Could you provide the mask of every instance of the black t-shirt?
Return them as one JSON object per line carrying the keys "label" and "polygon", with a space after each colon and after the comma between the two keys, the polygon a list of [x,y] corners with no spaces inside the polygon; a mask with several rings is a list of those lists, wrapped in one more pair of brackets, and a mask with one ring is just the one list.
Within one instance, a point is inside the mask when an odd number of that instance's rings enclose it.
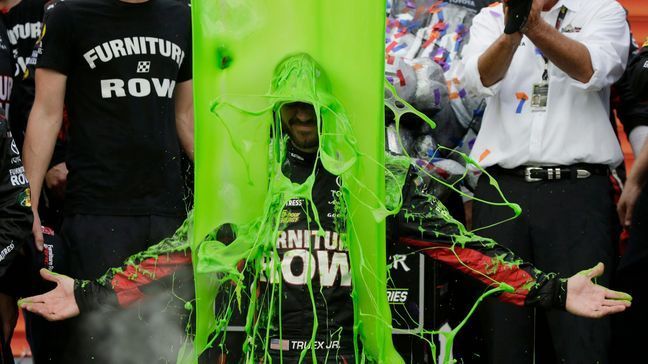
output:
{"label": "black t-shirt", "polygon": [[32,58],[35,44],[41,33],[45,0],[21,0],[18,4],[11,8],[4,16],[8,36],[15,61],[14,80],[14,90],[11,107],[7,112],[15,139],[21,149],[29,113],[34,100],[35,90],[33,75],[24,73],[28,66],[34,62]]}
{"label": "black t-shirt", "polygon": [[144,214],[181,215],[185,212],[182,196],[182,181],[180,163],[180,147],[176,130],[173,94],[177,84],[191,79],[191,27],[189,6],[174,0],[150,0],[144,3],[135,4],[114,0],[66,0],[55,4],[47,16],[36,68],[47,68],[67,75],[66,103],[70,122],[67,161],[69,171],[66,198],[66,212],[72,214],[140,215]]}
{"label": "black t-shirt", "polygon": [[8,35],[14,55],[16,59],[16,65],[15,76],[22,76],[26,68],[33,51],[35,43],[41,34],[42,22],[45,0],[20,0],[22,1],[10,9],[4,16]]}
{"label": "black t-shirt", "polygon": [[0,17],[0,107],[4,111],[3,119],[10,109],[10,101],[12,96],[13,84],[13,71],[14,65],[12,53],[4,21]]}

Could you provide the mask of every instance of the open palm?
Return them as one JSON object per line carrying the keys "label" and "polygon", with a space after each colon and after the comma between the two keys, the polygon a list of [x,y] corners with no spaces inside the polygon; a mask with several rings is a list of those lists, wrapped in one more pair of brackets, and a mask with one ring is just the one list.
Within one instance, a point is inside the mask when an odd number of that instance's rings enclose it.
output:
{"label": "open palm", "polygon": [[74,296],[74,280],[64,275],[55,274],[45,269],[41,269],[40,274],[46,280],[56,283],[56,288],[46,293],[37,296],[29,297],[19,301],[20,306],[30,312],[40,315],[50,321],[57,321],[77,316],[80,312]]}
{"label": "open palm", "polygon": [[631,301],[632,297],[626,293],[614,291],[593,283],[592,279],[597,277],[603,274],[604,268],[603,263],[599,263],[594,268],[580,272],[569,278],[567,285],[567,293],[566,310],[571,313],[578,316],[593,318],[599,318],[607,315],[621,312],[631,305]]}

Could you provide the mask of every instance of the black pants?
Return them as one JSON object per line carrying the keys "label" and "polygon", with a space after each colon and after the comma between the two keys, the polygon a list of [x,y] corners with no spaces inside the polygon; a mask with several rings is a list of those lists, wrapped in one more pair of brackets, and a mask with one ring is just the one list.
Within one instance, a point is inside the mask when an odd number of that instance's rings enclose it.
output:
{"label": "black pants", "polygon": [[[594,175],[586,179],[547,181],[528,183],[522,177],[491,171],[508,201],[519,204],[522,208],[522,215],[515,219],[477,232],[477,234],[492,238],[545,272],[555,272],[566,278],[601,261],[606,265],[606,274],[598,279],[598,283],[609,286],[615,253],[615,242],[619,231],[613,198],[612,184],[607,176]],[[536,363],[603,364],[608,363],[611,337],[609,318],[598,320],[575,317],[565,312],[516,307],[504,304],[493,298],[484,302],[479,312],[486,346],[486,362],[500,364],[532,364],[535,355]],[[514,214],[510,208],[475,202],[473,218],[475,228],[483,227],[503,221]],[[494,202],[503,202],[486,175],[482,175],[474,197]]]}
{"label": "black pants", "polygon": [[631,308],[622,313],[613,317],[614,325],[613,347],[615,360],[620,363],[628,363],[648,361],[646,351],[646,345],[648,341],[648,283],[648,188],[644,187],[634,210],[628,246],[621,260],[616,279],[616,288],[632,295],[633,299]]}
{"label": "black pants", "polygon": [[[168,292],[167,296],[147,297],[146,304],[136,304],[131,308],[114,312],[96,312],[83,314],[74,319],[64,322],[64,328],[55,336],[57,348],[52,348],[52,353],[46,362],[67,363],[140,363],[175,362],[178,349],[184,336],[184,328],[178,318],[185,313],[182,302],[177,302],[173,292]],[[96,279],[105,273],[109,268],[122,266],[125,259],[172,235],[182,222],[184,218],[176,217],[146,216],[111,216],[73,215],[65,218],[61,228],[61,237],[67,250],[69,270],[65,273],[75,278],[86,279]]]}

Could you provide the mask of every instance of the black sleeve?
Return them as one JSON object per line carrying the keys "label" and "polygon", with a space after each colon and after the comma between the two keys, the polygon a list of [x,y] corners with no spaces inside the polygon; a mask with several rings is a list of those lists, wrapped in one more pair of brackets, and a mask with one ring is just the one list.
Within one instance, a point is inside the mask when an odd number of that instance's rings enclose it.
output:
{"label": "black sleeve", "polygon": [[193,280],[192,260],[188,233],[192,224],[192,216],[191,214],[174,235],[128,258],[121,267],[112,268],[103,276],[93,281],[81,280],[75,280],[74,293],[77,304],[81,313],[99,309],[110,310],[128,306],[162,290],[173,290],[177,295],[180,287],[190,285]]}
{"label": "black sleeve", "polygon": [[392,222],[390,236],[400,243],[412,246],[434,259],[475,279],[487,287],[509,286],[507,291],[499,294],[499,300],[521,306],[529,306],[564,309],[566,301],[566,280],[561,279],[554,274],[546,274],[516,256],[513,252],[490,239],[484,238],[467,231],[461,223],[452,218],[443,204],[435,197],[427,192],[433,182],[429,177],[410,170],[403,191],[403,202],[402,209]]}
{"label": "black sleeve", "polygon": [[[631,42],[627,67],[622,77],[613,85],[612,92],[612,106],[615,111],[617,116],[622,124],[626,133],[630,134],[635,127],[648,125],[648,104],[642,103],[639,99],[640,94],[635,94],[633,87],[633,83],[637,76],[633,74],[633,67],[640,59],[637,47],[635,43]],[[645,93],[648,89],[644,89]]]}
{"label": "black sleeve", "polygon": [[124,266],[109,271],[106,275],[94,281],[75,280],[74,296],[81,313],[99,309],[114,309],[127,307],[134,303],[154,294],[160,291],[168,291],[193,281],[191,254],[189,250],[169,253],[160,253],[142,260],[136,259],[127,261]]}
{"label": "black sleeve", "polygon": [[30,236],[33,219],[31,209],[31,202],[28,185],[16,143],[13,139],[3,113],[0,117],[0,276],[3,275]]}
{"label": "black sleeve", "polygon": [[37,68],[45,68],[54,70],[64,74],[67,76],[73,67],[73,25],[72,27],[73,20],[71,14],[64,1],[59,1],[49,6],[53,7],[46,11],[40,43],[40,47],[38,50]]}
{"label": "black sleeve", "polygon": [[188,20],[187,25],[187,39],[188,44],[183,61],[180,67],[178,75],[178,83],[187,81],[192,79],[192,43],[191,16],[190,11],[188,6],[187,8],[189,22]]}
{"label": "black sleeve", "polygon": [[635,96],[643,102],[648,101],[648,41],[643,47],[628,69],[629,78],[631,81],[631,86]]}

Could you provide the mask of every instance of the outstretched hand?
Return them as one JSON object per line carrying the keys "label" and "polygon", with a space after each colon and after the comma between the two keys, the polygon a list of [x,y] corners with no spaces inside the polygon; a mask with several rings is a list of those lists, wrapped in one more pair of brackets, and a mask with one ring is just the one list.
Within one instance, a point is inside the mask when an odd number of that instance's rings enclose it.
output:
{"label": "outstretched hand", "polygon": [[567,286],[567,291],[566,310],[571,313],[578,316],[593,318],[599,318],[607,315],[621,312],[631,305],[632,297],[626,293],[614,291],[593,283],[591,279],[601,276],[604,271],[604,263],[598,263],[594,268],[577,273],[568,279]]}
{"label": "outstretched hand", "polygon": [[74,280],[68,276],[55,274],[45,269],[41,269],[40,273],[43,279],[56,283],[56,288],[46,293],[39,295],[26,298],[19,301],[19,306],[30,312],[40,315],[49,321],[55,321],[62,320],[77,316],[80,312],[74,296]]}

